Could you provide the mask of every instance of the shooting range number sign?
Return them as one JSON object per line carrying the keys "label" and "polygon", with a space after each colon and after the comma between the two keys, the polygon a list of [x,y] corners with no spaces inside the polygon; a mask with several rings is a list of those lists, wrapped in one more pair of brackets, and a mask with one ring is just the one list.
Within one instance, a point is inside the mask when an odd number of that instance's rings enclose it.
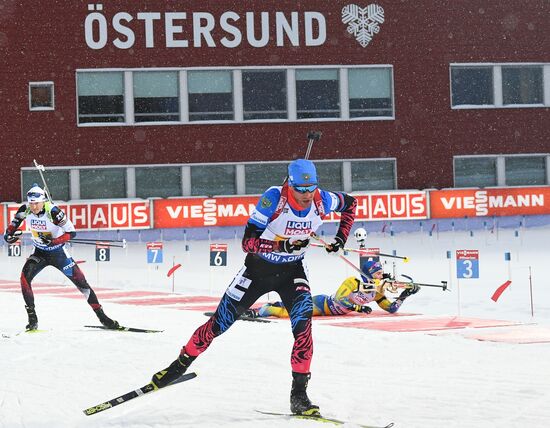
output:
{"label": "shooting range number sign", "polygon": [[227,250],[228,244],[210,244],[210,266],[227,266]]}
{"label": "shooting range number sign", "polygon": [[479,278],[479,250],[456,250],[456,261],[457,279],[475,279]]}
{"label": "shooting range number sign", "polygon": [[146,244],[147,252],[147,264],[156,263],[163,263],[163,242],[150,242]]}
{"label": "shooting range number sign", "polygon": [[8,245],[8,256],[13,257],[20,257],[21,255],[21,244],[20,240]]}
{"label": "shooting range number sign", "polygon": [[98,262],[106,262],[110,261],[110,248],[108,245],[96,244],[95,259]]}

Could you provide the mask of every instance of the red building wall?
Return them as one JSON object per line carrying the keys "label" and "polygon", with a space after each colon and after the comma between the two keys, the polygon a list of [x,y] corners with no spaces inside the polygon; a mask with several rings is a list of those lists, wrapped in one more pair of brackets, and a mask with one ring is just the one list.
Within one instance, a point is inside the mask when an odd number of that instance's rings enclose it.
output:
{"label": "red building wall", "polygon": [[[424,2],[376,0],[385,10],[385,21],[371,43],[365,49],[349,34],[341,20],[341,9],[350,1],[220,1],[207,3],[203,1],[169,2],[158,0],[131,0],[111,2],[55,1],[7,0],[0,15],[1,93],[4,104],[0,140],[4,175],[0,183],[0,200],[18,200],[20,192],[20,167],[31,166],[34,158],[46,166],[74,165],[257,161],[290,159],[304,155],[307,132],[312,129],[323,131],[323,138],[312,154],[312,159],[397,157],[398,188],[452,187],[452,155],[475,154],[536,153],[549,152],[550,108],[450,110],[449,64],[459,62],[548,62],[550,49],[548,30],[550,3],[546,0],[505,0],[481,3],[476,0]],[[244,124],[77,127],[75,69],[148,67],[317,65],[390,64],[394,67],[395,101],[395,120]],[[84,27],[89,5],[102,4],[104,15],[110,20],[115,13],[124,11],[136,18],[138,12],[208,12],[217,17],[230,9],[242,17],[233,24],[243,30],[243,41],[238,48],[214,47],[166,48],[163,24],[155,24],[155,48],[146,48],[143,22],[135,19],[129,24],[135,31],[136,41],[131,49],[118,49],[110,43],[117,36],[111,27],[107,47],[95,51],[86,45]],[[270,42],[266,48],[253,48],[245,42],[244,14],[248,12],[296,12],[314,11],[322,13],[326,19],[327,39],[322,46],[305,46],[302,30],[298,47],[275,45],[272,25]],[[28,106],[28,85],[29,81],[54,81],[56,110],[30,113]],[[191,22],[184,23],[184,35],[192,46]],[[217,26],[212,34],[216,42],[228,35]]]}

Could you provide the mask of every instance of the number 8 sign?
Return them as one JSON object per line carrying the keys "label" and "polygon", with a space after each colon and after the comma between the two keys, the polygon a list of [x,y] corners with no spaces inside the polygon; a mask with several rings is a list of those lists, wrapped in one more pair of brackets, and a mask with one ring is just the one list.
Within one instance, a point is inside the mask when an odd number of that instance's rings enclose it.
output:
{"label": "number 8 sign", "polygon": [[475,279],[479,278],[479,250],[456,250],[457,276],[458,279]]}
{"label": "number 8 sign", "polygon": [[110,247],[105,245],[97,244],[96,245],[96,261],[101,262],[106,262],[110,261]]}

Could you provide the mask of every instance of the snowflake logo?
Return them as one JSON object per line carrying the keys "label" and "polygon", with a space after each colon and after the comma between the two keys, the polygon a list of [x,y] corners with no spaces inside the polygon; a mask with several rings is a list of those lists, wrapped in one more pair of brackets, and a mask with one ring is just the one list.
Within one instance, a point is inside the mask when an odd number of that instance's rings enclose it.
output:
{"label": "snowflake logo", "polygon": [[342,22],[347,25],[347,31],[355,36],[356,39],[363,48],[367,46],[373,38],[380,30],[380,24],[384,23],[384,9],[380,6],[376,4],[369,4],[366,8],[362,8],[354,4],[349,4],[342,9]]}

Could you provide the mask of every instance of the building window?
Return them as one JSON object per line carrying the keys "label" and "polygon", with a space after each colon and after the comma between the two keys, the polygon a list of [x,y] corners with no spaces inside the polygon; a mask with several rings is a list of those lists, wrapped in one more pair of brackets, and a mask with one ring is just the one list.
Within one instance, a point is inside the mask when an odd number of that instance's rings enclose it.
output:
{"label": "building window", "polygon": [[78,117],[79,123],[100,123],[125,122],[124,109],[124,81],[122,72],[77,72],[77,79],[78,103]]}
{"label": "building window", "polygon": [[502,81],[503,105],[520,104],[543,104],[543,68],[540,66],[502,66]]}
{"label": "building window", "polygon": [[[232,123],[236,122],[296,120],[318,119],[333,120],[394,118],[394,99],[393,70],[391,66],[374,66],[329,68],[294,67],[290,71],[273,67],[234,69],[210,69],[202,70],[182,68],[178,70],[146,69],[115,71],[81,70],[77,72],[78,124],[82,125],[117,124],[121,125],[170,123],[185,124],[200,122]],[[348,85],[342,85],[340,74],[345,75]],[[339,103],[346,99],[344,109]]]}
{"label": "building window", "polygon": [[340,118],[340,112],[339,80],[337,69],[300,69],[296,71],[296,97],[297,119],[318,118]]}
{"label": "building window", "polygon": [[192,196],[232,195],[236,193],[236,188],[235,165],[202,165],[200,166],[191,166],[191,178]]}
{"label": "building window", "polygon": [[126,168],[100,168],[92,169],[82,169],[80,172],[80,187],[81,199],[98,199],[123,198],[127,198],[126,183]]}
{"label": "building window", "polygon": [[488,187],[497,185],[497,166],[496,157],[466,157],[462,158],[454,158],[454,187],[460,188],[465,187]]}
{"label": "building window", "polygon": [[352,191],[392,190],[396,188],[396,165],[395,160],[368,160],[366,161],[355,161],[351,162],[351,169]]}
{"label": "building window", "polygon": [[349,110],[350,114],[350,118],[364,117],[389,116],[393,116],[392,89],[392,80],[391,69],[385,68],[351,68],[348,72]]}
{"label": "building window", "polygon": [[148,72],[133,72],[133,78],[134,106],[135,122],[152,122],[179,121],[179,97],[178,72],[146,71]]}
{"label": "building window", "polygon": [[285,162],[286,163],[267,163],[249,164],[245,165],[245,194],[262,194],[267,189],[272,186],[281,185],[287,175],[288,171],[287,167],[289,163]]}
{"label": "building window", "polygon": [[452,106],[473,105],[479,106],[482,105],[494,105],[493,75],[493,66],[475,67],[452,66],[451,73]]}
{"label": "building window", "polygon": [[341,160],[336,162],[314,162],[316,165],[317,173],[320,187],[325,190],[338,191],[344,191],[342,172],[342,164]]}
{"label": "building window", "polygon": [[282,70],[244,70],[242,74],[243,100],[243,106],[244,120],[265,119],[287,119],[287,95],[286,72]]}
{"label": "building window", "polygon": [[188,78],[189,116],[190,121],[232,120],[234,119],[233,106],[233,96],[232,71],[188,71]]}
{"label": "building window", "polygon": [[55,107],[54,102],[54,82],[30,82],[29,85],[29,109],[32,111],[41,111],[54,110]]}
{"label": "building window", "polygon": [[546,159],[542,156],[535,157],[531,156],[511,156],[505,158],[505,177],[506,185],[511,186],[546,185]]}
{"label": "building window", "polygon": [[182,180],[181,167],[137,167],[135,170],[136,197],[141,198],[158,197],[165,198],[177,196],[182,196]]}
{"label": "building window", "polygon": [[[54,202],[70,200],[70,185],[69,176],[70,172],[68,169],[58,170],[48,168],[46,176],[48,188],[51,192],[50,196]],[[30,170],[22,170],[22,201],[26,201],[26,193],[35,183],[44,188],[40,173],[35,169]]]}

